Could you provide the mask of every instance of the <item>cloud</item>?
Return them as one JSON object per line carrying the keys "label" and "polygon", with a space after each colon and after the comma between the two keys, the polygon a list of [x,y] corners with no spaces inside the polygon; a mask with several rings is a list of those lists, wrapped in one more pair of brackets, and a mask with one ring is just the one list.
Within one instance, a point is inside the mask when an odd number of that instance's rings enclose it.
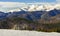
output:
{"label": "cloud", "polygon": [[60,0],[56,0],[57,3],[60,3]]}
{"label": "cloud", "polygon": [[11,10],[22,7],[26,6],[28,6],[24,4],[26,3],[14,2],[0,2],[0,11],[6,12],[10,10]]}
{"label": "cloud", "polygon": [[[13,11],[14,10],[18,10],[22,8],[27,8],[29,5],[30,9],[28,10],[32,10],[33,8],[33,11],[35,7],[37,7],[37,11],[38,9],[42,9],[42,7],[40,8],[39,6],[35,6],[36,5],[41,5],[39,4],[43,5],[42,4],[46,5],[47,3],[47,5],[50,4],[49,5],[53,3],[48,3],[37,2],[33,3],[32,1],[32,3],[28,3],[16,2],[0,2],[0,11],[6,12],[12,10]],[[31,6],[32,6],[32,7],[31,8]],[[33,5],[34,5],[34,6],[33,6]]]}
{"label": "cloud", "polygon": [[25,5],[25,3],[15,2],[0,2],[0,6],[5,7],[14,7],[22,5]]}

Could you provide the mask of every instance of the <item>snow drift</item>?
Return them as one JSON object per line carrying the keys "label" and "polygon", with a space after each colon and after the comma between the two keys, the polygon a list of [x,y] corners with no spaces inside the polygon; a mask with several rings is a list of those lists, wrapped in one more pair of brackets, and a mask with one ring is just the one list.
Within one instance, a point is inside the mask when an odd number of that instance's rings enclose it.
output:
{"label": "snow drift", "polygon": [[0,30],[0,36],[60,36],[60,33],[53,32],[49,33],[43,32],[31,31],[27,31],[15,30],[6,30],[2,29],[4,30]]}

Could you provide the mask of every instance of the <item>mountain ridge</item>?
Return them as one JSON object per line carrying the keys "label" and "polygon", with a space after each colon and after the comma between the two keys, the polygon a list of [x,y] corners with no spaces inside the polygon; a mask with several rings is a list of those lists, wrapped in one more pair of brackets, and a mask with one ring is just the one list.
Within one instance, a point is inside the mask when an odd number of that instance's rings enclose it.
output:
{"label": "mountain ridge", "polygon": [[[41,11],[41,10],[49,11],[54,9],[60,9],[60,4],[36,4],[34,5],[34,4],[30,4],[30,5],[29,4],[24,4],[24,3],[21,4],[21,3],[19,4],[17,3],[17,4],[12,4],[12,5],[11,4],[9,5],[7,3],[4,4],[3,2],[2,4],[0,3],[1,5],[0,5],[0,11],[7,13],[7,12],[21,11],[21,10],[24,10],[24,11]],[[14,6],[14,5],[16,5]],[[24,5],[23,4],[24,4]]]}

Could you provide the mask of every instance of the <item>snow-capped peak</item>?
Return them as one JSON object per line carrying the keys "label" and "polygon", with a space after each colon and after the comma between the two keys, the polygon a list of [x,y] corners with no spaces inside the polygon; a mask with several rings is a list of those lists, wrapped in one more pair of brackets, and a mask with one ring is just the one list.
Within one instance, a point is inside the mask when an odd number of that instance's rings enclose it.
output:
{"label": "snow-capped peak", "polygon": [[14,12],[21,11],[20,9],[13,9],[11,10],[6,11],[9,12],[13,12],[16,11]]}
{"label": "snow-capped peak", "polygon": [[[46,11],[49,11],[54,9],[60,9],[60,4],[37,4],[35,3],[36,4],[18,3],[18,2],[14,2],[14,3],[13,2],[12,3],[11,2],[0,2],[0,11],[3,11],[3,12],[14,12],[14,11],[21,11],[24,10],[24,11],[40,11],[40,10],[46,10]],[[22,9],[22,10],[21,10]]]}
{"label": "snow-capped peak", "polygon": [[[40,11],[41,10],[49,11],[54,9],[60,9],[60,4],[54,4],[55,5],[47,4],[45,5],[45,4],[44,5],[30,5],[30,6],[27,6],[27,8],[25,8],[25,9],[23,8],[25,11]],[[28,8],[29,7],[29,8]]]}

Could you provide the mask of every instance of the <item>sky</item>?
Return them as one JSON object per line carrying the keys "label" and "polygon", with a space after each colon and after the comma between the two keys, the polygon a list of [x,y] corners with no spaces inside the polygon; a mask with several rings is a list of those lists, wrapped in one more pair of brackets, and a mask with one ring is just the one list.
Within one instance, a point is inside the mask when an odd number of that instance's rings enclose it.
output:
{"label": "sky", "polygon": [[50,2],[48,3],[52,2],[56,2],[56,0],[0,0],[0,2],[26,2],[24,3],[33,2]]}

